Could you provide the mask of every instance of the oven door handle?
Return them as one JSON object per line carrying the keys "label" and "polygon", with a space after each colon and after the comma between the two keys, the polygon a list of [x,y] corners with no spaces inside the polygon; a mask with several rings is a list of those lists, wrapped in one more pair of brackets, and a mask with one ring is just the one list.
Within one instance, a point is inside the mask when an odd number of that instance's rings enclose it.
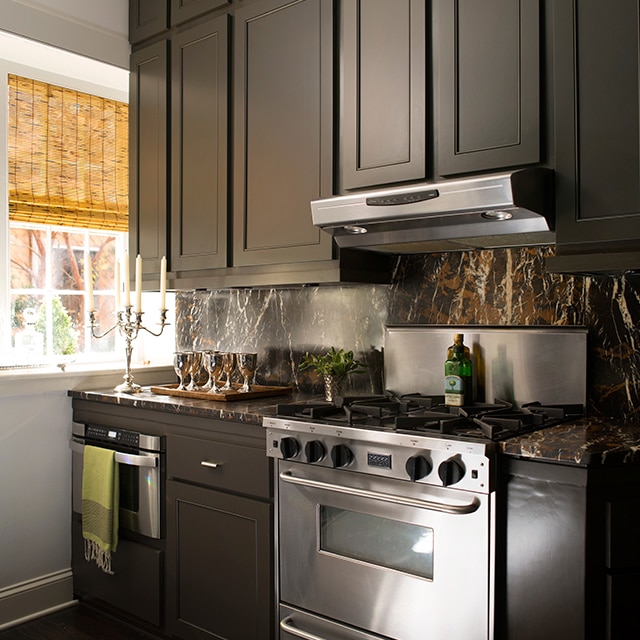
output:
{"label": "oven door handle", "polygon": [[[158,454],[140,455],[132,454],[123,452],[115,451],[114,459],[116,463],[138,467],[156,467],[158,464]],[[71,450],[78,453],[83,454],[85,445],[71,440],[70,445]]]}
{"label": "oven door handle", "polygon": [[307,632],[296,627],[291,624],[293,620],[292,616],[289,616],[280,621],[280,626],[281,630],[293,636],[300,638],[304,640],[329,640],[329,639]]}
{"label": "oven door handle", "polygon": [[470,503],[456,504],[417,499],[388,494],[354,487],[349,487],[293,476],[292,472],[288,471],[279,473],[280,479],[285,482],[364,498],[373,499],[400,505],[419,508],[451,514],[468,514],[477,511],[481,504],[478,498],[474,496]]}

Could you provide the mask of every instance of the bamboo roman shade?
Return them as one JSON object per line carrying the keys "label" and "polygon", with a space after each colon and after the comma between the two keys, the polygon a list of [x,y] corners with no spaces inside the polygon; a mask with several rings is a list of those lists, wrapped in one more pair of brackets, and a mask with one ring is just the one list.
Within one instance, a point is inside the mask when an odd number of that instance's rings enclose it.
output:
{"label": "bamboo roman shade", "polygon": [[128,231],[128,104],[13,75],[9,75],[8,181],[9,185],[9,216],[11,220],[117,231]]}

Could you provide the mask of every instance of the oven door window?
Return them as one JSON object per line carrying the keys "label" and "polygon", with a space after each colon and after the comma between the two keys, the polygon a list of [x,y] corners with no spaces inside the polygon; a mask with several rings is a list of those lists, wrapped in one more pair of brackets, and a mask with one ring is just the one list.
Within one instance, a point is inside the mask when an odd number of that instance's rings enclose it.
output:
{"label": "oven door window", "polygon": [[118,464],[119,470],[119,508],[135,513],[139,513],[139,494],[140,468],[132,465]]}
{"label": "oven door window", "polygon": [[325,505],[319,505],[319,545],[320,551],[406,573],[429,580],[433,580],[433,529],[428,527]]}

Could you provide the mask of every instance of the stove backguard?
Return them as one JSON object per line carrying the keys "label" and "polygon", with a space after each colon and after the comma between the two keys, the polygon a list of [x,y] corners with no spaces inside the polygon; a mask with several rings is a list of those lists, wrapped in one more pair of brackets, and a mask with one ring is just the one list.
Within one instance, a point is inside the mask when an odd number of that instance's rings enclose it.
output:
{"label": "stove backguard", "polygon": [[466,325],[390,325],[385,328],[384,364],[385,388],[399,394],[413,393],[442,394],[444,386],[444,364],[448,346],[452,345],[454,333],[463,333],[465,345],[470,348],[473,363],[475,400],[479,402],[493,402],[498,399],[510,402],[519,408],[525,403],[536,401],[547,403],[573,403],[587,405],[586,388],[587,330],[582,327],[502,327]]}

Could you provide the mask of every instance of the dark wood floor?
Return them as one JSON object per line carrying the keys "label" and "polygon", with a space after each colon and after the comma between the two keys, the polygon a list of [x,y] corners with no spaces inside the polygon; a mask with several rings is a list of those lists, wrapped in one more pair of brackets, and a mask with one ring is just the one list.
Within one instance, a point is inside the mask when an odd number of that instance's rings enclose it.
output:
{"label": "dark wood floor", "polygon": [[78,604],[57,612],[22,624],[0,632],[0,640],[158,640],[158,638],[135,628],[111,616],[102,613],[86,605]]}

